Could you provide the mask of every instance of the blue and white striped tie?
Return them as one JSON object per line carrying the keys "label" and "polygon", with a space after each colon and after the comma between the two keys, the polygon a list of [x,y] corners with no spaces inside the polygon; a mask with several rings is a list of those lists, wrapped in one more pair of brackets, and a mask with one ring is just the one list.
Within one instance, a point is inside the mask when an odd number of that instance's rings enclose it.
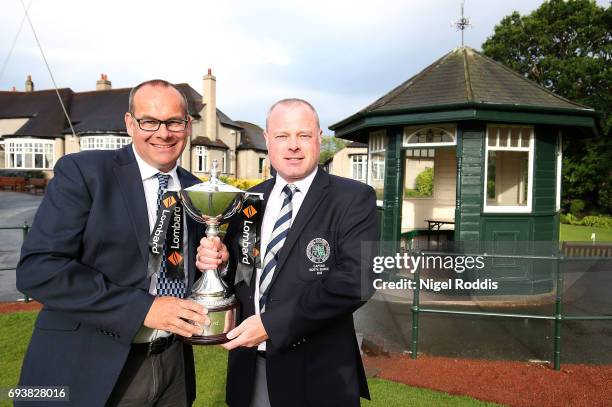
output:
{"label": "blue and white striped tie", "polygon": [[[185,296],[186,291],[184,279],[169,279],[166,272],[167,260],[165,250],[165,242],[164,244],[164,248],[162,252],[162,260],[160,270],[157,279],[157,296],[172,296],[182,298]],[[157,173],[156,176],[158,178],[159,184],[157,199],[157,209],[161,206],[163,195],[167,189],[170,176],[167,174]]]}
{"label": "blue and white striped tie", "polygon": [[274,226],[266,251],[263,263],[263,267],[259,282],[259,290],[260,296],[259,298],[260,312],[264,312],[266,300],[268,294],[269,288],[278,260],[278,255],[285,241],[290,229],[292,220],[292,200],[294,193],[298,190],[296,186],[292,184],[287,184],[282,191],[284,198],[283,204],[277,220]]}

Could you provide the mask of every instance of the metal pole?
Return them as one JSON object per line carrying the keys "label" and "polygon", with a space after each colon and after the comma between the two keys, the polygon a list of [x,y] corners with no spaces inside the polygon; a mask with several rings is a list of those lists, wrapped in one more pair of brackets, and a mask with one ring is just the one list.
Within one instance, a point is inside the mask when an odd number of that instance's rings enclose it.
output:
{"label": "metal pole", "polygon": [[517,318],[526,319],[524,318],[535,319],[552,320],[556,317],[545,315],[524,314],[514,313],[493,312],[475,311],[465,311],[435,308],[419,307],[419,313],[427,313],[448,314],[453,315],[476,316],[498,317],[513,318]]}
{"label": "metal pole", "polygon": [[411,359],[417,359],[418,347],[418,341],[419,319],[419,303],[420,281],[420,270],[418,267],[415,271],[413,282],[417,283],[413,293],[413,304],[411,308],[412,316],[411,348]]}
{"label": "metal pole", "polygon": [[[24,221],[24,223],[22,227],[23,235],[23,242],[25,242],[27,236],[29,231],[30,227],[27,222],[28,221]],[[28,303],[29,301],[30,303],[30,299],[28,295],[24,294],[24,302]]]}
{"label": "metal pole", "polygon": [[555,303],[555,312],[554,335],[554,370],[560,370],[561,356],[561,332],[563,316],[562,313],[562,294],[564,281],[563,280],[563,274],[559,266],[565,255],[561,252],[554,263],[555,270],[557,278],[556,296]]}

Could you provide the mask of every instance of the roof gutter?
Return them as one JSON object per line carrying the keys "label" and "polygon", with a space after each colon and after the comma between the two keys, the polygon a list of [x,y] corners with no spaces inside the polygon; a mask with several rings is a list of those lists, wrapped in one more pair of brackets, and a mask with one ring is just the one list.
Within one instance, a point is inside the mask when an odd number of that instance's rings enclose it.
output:
{"label": "roof gutter", "polygon": [[513,116],[523,115],[530,116],[526,123],[568,126],[587,127],[593,128],[595,135],[602,133],[600,118],[602,114],[592,109],[575,109],[504,104],[498,104],[475,102],[468,102],[407,109],[392,109],[381,111],[359,112],[342,121],[328,127],[335,132],[335,136],[355,141],[365,141],[363,134],[358,134],[363,130],[368,128],[407,124],[463,121],[467,120],[496,121],[505,122],[507,118],[501,117],[497,120],[497,115],[502,116],[506,113]]}
{"label": "roof gutter", "polygon": [[332,131],[345,126],[351,122],[360,118],[411,113],[428,112],[470,109],[495,110],[502,110],[520,112],[527,112],[550,113],[584,116],[588,116],[600,118],[603,115],[593,109],[580,109],[548,107],[514,104],[503,104],[476,102],[460,102],[462,103],[444,104],[411,108],[390,109],[361,112],[359,112],[328,127]]}

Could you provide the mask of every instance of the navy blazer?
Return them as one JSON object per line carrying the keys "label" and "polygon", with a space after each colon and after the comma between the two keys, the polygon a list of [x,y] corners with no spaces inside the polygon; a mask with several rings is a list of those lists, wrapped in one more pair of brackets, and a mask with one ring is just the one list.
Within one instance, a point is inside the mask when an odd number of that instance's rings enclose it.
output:
{"label": "navy blazer", "polygon": [[[369,398],[369,392],[355,333],[352,314],[373,294],[371,267],[377,244],[362,247],[362,242],[378,242],[378,224],[375,193],[371,187],[360,182],[331,175],[319,169],[294,221],[279,256],[262,319],[268,334],[266,363],[269,394],[272,406],[360,406],[360,397]],[[256,359],[256,348],[239,348],[229,352],[226,400],[231,407],[248,407],[252,396]],[[240,305],[239,323],[254,314],[254,275],[249,286],[242,281],[234,286]],[[229,280],[233,281],[235,270],[235,260],[240,254],[240,222],[234,221],[230,224],[225,241],[231,251]],[[308,244],[319,238],[325,240],[329,246],[330,252],[323,269],[317,268],[307,253]],[[276,180],[271,179],[255,187],[251,191],[264,193],[264,206]]]}
{"label": "navy blazer", "polygon": [[[149,224],[144,190],[137,162],[131,144],[115,151],[89,151],[63,156],[56,164],[54,177],[50,183],[22,248],[21,258],[17,270],[17,288],[44,305],[39,313],[21,372],[20,386],[69,386],[70,406],[103,406],[111,393],[127,358],[132,340],[142,325],[154,298],[149,292],[150,280],[147,275]],[[188,219],[189,257],[186,262],[190,290],[194,278],[195,255],[199,236],[203,235],[203,229]],[[184,346],[187,389],[189,400],[195,399],[195,385],[192,350],[190,346]],[[178,175],[183,189],[198,182],[198,178],[178,167]],[[37,404],[29,402],[23,405],[32,406]]]}

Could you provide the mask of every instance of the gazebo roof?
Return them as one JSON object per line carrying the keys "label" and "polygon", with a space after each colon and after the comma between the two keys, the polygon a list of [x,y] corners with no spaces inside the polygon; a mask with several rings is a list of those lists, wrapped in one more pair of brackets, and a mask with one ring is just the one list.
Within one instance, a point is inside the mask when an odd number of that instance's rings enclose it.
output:
{"label": "gazebo roof", "polygon": [[[515,119],[533,123],[560,124],[591,127],[594,123],[595,111],[590,108],[560,97],[499,63],[468,47],[460,47],[450,52],[388,93],[355,114],[329,127],[340,137],[359,140],[359,137],[346,137],[364,128],[398,124],[410,124],[425,121],[489,120],[493,115],[479,115],[478,111],[484,110],[502,112],[530,112],[532,117],[528,118],[524,116]],[[532,113],[563,115],[588,116],[591,120],[568,120],[556,122],[551,118],[538,117]],[[427,112],[437,112],[436,117],[425,117]],[[494,120],[506,120],[503,116]],[[366,120],[375,117],[379,120]],[[448,114],[440,114],[445,110]]]}

